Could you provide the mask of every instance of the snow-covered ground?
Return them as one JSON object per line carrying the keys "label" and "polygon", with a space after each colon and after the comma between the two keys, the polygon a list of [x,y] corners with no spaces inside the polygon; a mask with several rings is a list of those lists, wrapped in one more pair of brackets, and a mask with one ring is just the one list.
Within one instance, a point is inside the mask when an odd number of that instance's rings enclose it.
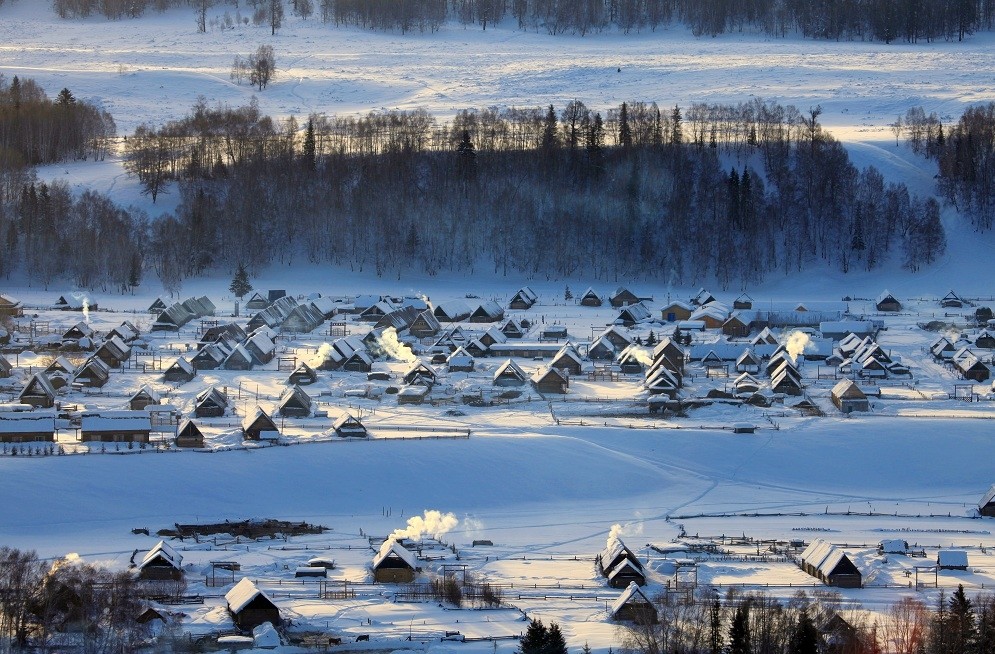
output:
{"label": "snow-covered ground", "polygon": [[[366,582],[371,551],[365,535],[384,536],[427,508],[453,512],[461,522],[445,536],[472,571],[495,583],[548,587],[506,592],[506,599],[532,616],[561,622],[571,648],[588,642],[599,652],[619,644],[604,603],[617,595],[595,573],[593,562],[612,523],[622,524],[625,541],[649,562],[651,588],[658,591],[672,574],[672,556],[656,552],[683,531],[689,536],[808,540],[820,536],[848,544],[871,587],[844,595],[877,610],[906,593],[913,560],[872,553],[882,538],[904,538],[933,556],[940,545],[970,547],[971,570],[941,574],[941,585],[992,586],[990,522],[967,517],[992,479],[991,401],[968,403],[947,399],[956,377],[921,352],[932,336],[914,323],[944,316],[934,299],[954,287],[962,295],[991,298],[991,284],[977,266],[991,257],[993,235],[969,233],[948,210],[949,251],[938,263],[913,276],[893,268],[871,272],[798,271],[749,290],[757,302],[872,298],[885,287],[911,301],[909,314],[891,318],[879,341],[912,368],[915,384],[888,383],[868,416],[809,418],[782,411],[713,404],[682,418],[649,418],[634,380],[574,383],[567,401],[524,400],[502,407],[398,407],[393,399],[358,399],[345,394],[368,383],[363,375],[322,374],[319,407],[333,417],[344,408],[361,409],[373,436],[367,441],[321,442],[330,420],[286,421],[284,447],[241,447],[235,416],[204,423],[212,453],[135,451],[126,456],[0,457],[0,544],[36,549],[47,558],[77,552],[86,560],[125,568],[133,551],[156,543],[130,530],[199,521],[272,517],[322,523],[332,532],[275,543],[182,544],[191,591],[217,595],[225,590],[202,585],[210,560],[237,559],[300,623],[350,636],[372,633],[396,646],[408,635],[460,630],[468,636],[505,636],[523,631],[520,612],[447,611],[430,604],[393,603],[373,586],[342,602],[318,601],[305,584],[283,596],[302,553],[270,547],[307,547],[336,553],[332,579]],[[176,10],[131,21],[60,21],[40,2],[20,0],[0,7],[0,73],[35,77],[52,96],[64,87],[112,112],[121,132],[183,116],[199,96],[239,106],[256,95],[264,112],[277,116],[424,108],[444,118],[465,107],[563,104],[577,97],[600,111],[626,100],[655,100],[666,106],[696,102],[738,102],[761,97],[825,110],[820,119],[848,148],[857,165],[873,165],[920,193],[932,192],[933,165],[896,146],[887,124],[914,104],[954,121],[966,105],[995,97],[993,34],[975,35],[964,43],[905,44],[841,43],[735,34],[697,39],[680,28],[636,35],[546,36],[498,26],[485,31],[448,26],[435,34],[379,34],[290,19],[274,38],[264,26],[198,34],[191,10]],[[590,281],[498,278],[485,269],[458,279],[411,273],[399,279],[297,263],[265,270],[252,284],[293,293],[427,295],[436,302],[472,293],[504,302],[524,282],[542,296],[529,318],[565,324],[581,340],[613,319],[612,312],[563,303],[565,284],[578,296]],[[117,371],[101,394],[68,398],[103,409],[117,408],[144,382],[156,385],[182,410],[210,382],[232,388],[241,414],[280,395],[286,374],[273,366],[245,373],[211,371],[174,390],[161,383],[158,372]],[[793,584],[772,591],[785,597],[815,581],[779,556],[749,558],[753,546],[731,546],[728,558],[699,561],[702,583]],[[151,207],[114,158],[45,167],[40,176],[107,192],[118,202],[143,206],[154,215],[175,206],[175,193]],[[90,312],[93,326],[104,331],[128,317],[145,330],[158,282],[148,279],[134,296],[96,295],[102,310]],[[267,43],[277,51],[278,77],[262,94],[228,80],[232,58]],[[41,289],[26,277],[1,286],[58,333],[81,317],[42,309],[67,289]],[[182,295],[209,295],[223,314],[232,310],[228,270],[184,282]],[[215,597],[202,607],[186,607],[190,629],[206,631],[230,626]],[[471,438],[409,440],[395,427],[413,424],[471,431]],[[696,290],[646,282],[633,288],[657,309],[670,297],[685,299]],[[444,379],[445,389],[482,387],[497,361],[480,361],[481,374]],[[316,334],[282,340],[283,354],[305,356],[326,339]],[[830,384],[808,369],[811,397],[827,410]],[[155,349],[196,340],[192,328],[177,336],[149,338]],[[719,429],[744,420],[764,427],[752,436]],[[47,354],[18,354],[18,367],[40,365]],[[481,645],[446,644],[432,651],[485,651]],[[726,383],[699,375],[693,382],[700,392]],[[85,450],[68,430],[59,436],[69,451]],[[404,366],[382,361],[376,367],[396,374]],[[470,547],[477,539],[493,540],[493,548]]]}

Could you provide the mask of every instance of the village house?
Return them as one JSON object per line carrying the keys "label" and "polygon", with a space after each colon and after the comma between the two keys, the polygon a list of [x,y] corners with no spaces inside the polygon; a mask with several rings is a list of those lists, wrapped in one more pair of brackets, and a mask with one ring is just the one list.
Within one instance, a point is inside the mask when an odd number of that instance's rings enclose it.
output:
{"label": "village house", "polygon": [[511,359],[508,359],[497,368],[493,376],[493,384],[500,387],[515,386],[523,386],[528,379],[528,375],[522,370],[520,366]]}
{"label": "village house", "polygon": [[101,359],[94,357],[90,357],[75,372],[71,383],[75,386],[95,388],[101,387],[109,381],[110,375],[110,368]]}
{"label": "village house", "polygon": [[661,316],[664,321],[669,322],[674,322],[689,320],[693,310],[691,305],[685,302],[678,300],[673,300],[663,307],[661,311]]}
{"label": "village house", "polygon": [[183,576],[182,561],[183,557],[165,541],[161,540],[146,553],[137,565],[139,579],[149,581],[181,580]]}
{"label": "village house", "polygon": [[800,558],[802,570],[808,574],[819,579],[827,585],[842,588],[860,588],[862,584],[862,575],[843,550],[822,539],[816,539],[804,550]]}
{"label": "village house", "polygon": [[567,374],[556,368],[552,367],[544,367],[538,369],[532,376],[530,380],[533,386],[537,392],[544,394],[550,393],[555,394],[566,394],[569,384],[569,378]]}
{"label": "village house", "polygon": [[296,385],[284,391],[279,401],[279,412],[281,416],[290,417],[301,418],[310,416],[312,411],[312,401],[309,395],[301,388]]}
{"label": "village house", "polygon": [[48,410],[34,410],[32,411],[0,411],[0,443],[54,442],[55,438],[55,412]]}
{"label": "village house", "polygon": [[609,614],[614,620],[632,622],[641,625],[654,624],[658,622],[658,614],[654,604],[642,591],[637,583],[633,580],[609,608]]}
{"label": "village house", "polygon": [[349,411],[344,411],[333,423],[333,431],[339,436],[344,438],[349,437],[361,437],[365,438],[368,434],[367,430],[360,420]]}
{"label": "village house", "polygon": [[195,407],[194,412],[196,417],[201,418],[211,418],[224,416],[227,412],[230,403],[226,394],[221,390],[216,387],[210,387],[200,392],[195,399]]}
{"label": "village house", "polygon": [[316,383],[318,380],[317,372],[305,362],[301,362],[288,377],[287,383],[294,385],[308,385]]}
{"label": "village house", "polygon": [[419,569],[415,555],[391,537],[383,542],[372,562],[372,567],[374,580],[379,583],[411,583],[414,579],[416,573]]}
{"label": "village house", "polygon": [[175,439],[176,446],[182,448],[199,448],[204,447],[204,435],[198,426],[193,420],[187,419],[180,424]]}
{"label": "village house", "polygon": [[579,302],[580,306],[595,307],[600,307],[603,303],[603,298],[590,287],[581,295]]}
{"label": "village house", "polygon": [[151,423],[149,414],[144,411],[121,410],[117,411],[83,412],[79,439],[83,442],[129,442],[148,443],[150,439]]}
{"label": "village house", "polygon": [[888,290],[884,290],[875,300],[875,308],[880,312],[897,312],[902,310],[902,303],[897,299]]}
{"label": "village house", "polygon": [[257,406],[254,413],[248,413],[242,424],[243,437],[245,440],[260,441],[275,441],[280,437],[280,433],[279,429],[265,410]]}
{"label": "village house", "polygon": [[628,305],[638,303],[641,299],[625,287],[619,287],[609,298],[609,302],[612,307],[617,309]]}
{"label": "village house", "polygon": [[182,357],[179,357],[169,365],[164,373],[163,380],[176,383],[185,383],[191,381],[197,374],[197,370],[192,364]]}
{"label": "village house", "polygon": [[160,403],[161,399],[159,393],[150,386],[144,385],[129,398],[128,405],[129,409],[133,411],[141,411],[151,405],[156,405]]}
{"label": "village house", "polygon": [[251,631],[256,627],[267,622],[278,627],[281,623],[281,618],[278,607],[274,603],[263,591],[259,590],[249,578],[244,578],[225,594],[228,611],[236,627],[244,631]]}
{"label": "village house", "polygon": [[530,287],[526,286],[516,292],[509,302],[509,309],[516,310],[526,310],[531,308],[538,300],[538,296]]}
{"label": "village house", "polygon": [[27,383],[19,395],[18,401],[23,404],[28,404],[37,408],[52,408],[55,404],[56,391],[46,375],[43,373],[36,373]]}
{"label": "village house", "polygon": [[869,402],[866,394],[850,379],[843,379],[835,385],[831,391],[831,399],[833,403],[842,413],[847,414],[856,411],[865,412],[870,410]]}

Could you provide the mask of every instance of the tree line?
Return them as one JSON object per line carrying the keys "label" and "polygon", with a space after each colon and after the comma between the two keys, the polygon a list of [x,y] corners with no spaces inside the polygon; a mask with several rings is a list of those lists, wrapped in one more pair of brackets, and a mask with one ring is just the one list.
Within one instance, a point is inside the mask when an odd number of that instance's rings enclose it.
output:
{"label": "tree line", "polygon": [[115,572],[102,567],[65,559],[48,562],[39,559],[35,553],[0,546],[0,652],[19,652],[57,650],[67,646],[62,634],[71,634],[72,648],[87,652],[123,652],[140,650],[152,635],[149,626],[136,620],[142,610],[145,596],[181,593],[182,582],[141,582],[129,571]]}
{"label": "tree line", "polygon": [[[289,0],[293,13],[305,19],[313,15],[328,23],[376,30],[433,32],[448,22],[464,25],[477,25],[482,29],[509,18],[520,29],[556,34],[569,33],[582,35],[613,30],[629,33],[680,25],[688,27],[696,35],[716,35],[728,32],[752,31],[780,37],[796,32],[810,38],[838,40],[922,41],[961,40],[977,30],[991,30],[995,21],[995,0],[773,0],[750,0],[744,3],[721,0],[404,0]],[[145,11],[187,5],[195,7],[199,31],[206,31],[208,8],[228,4],[239,8],[239,0],[52,0],[56,12],[63,17],[80,17],[98,13],[112,19],[141,16]],[[253,23],[270,25],[272,32],[281,27],[286,0],[241,0],[253,13]]]}
{"label": "tree line", "polygon": [[8,170],[71,159],[104,158],[115,132],[115,123],[110,115],[91,104],[77,99],[68,88],[62,89],[54,100],[50,99],[42,88],[33,79],[22,79],[16,75],[9,81],[0,73],[0,170]]}
{"label": "tree line", "polygon": [[791,274],[811,264],[873,271],[900,253],[902,265],[913,271],[942,254],[946,243],[936,201],[912,197],[904,185],[886,182],[876,169],[856,170],[842,145],[821,129],[818,107],[804,114],[793,108],[757,100],[739,105],[696,105],[663,111],[655,103],[624,103],[602,114],[575,100],[562,108],[465,110],[443,123],[425,111],[372,113],[362,117],[310,116],[302,130],[293,118],[279,122],[260,114],[255,104],[238,108],[197,104],[189,116],[129,138],[125,161],[151,195],[176,187],[181,199],[176,214],[152,223],[148,258],[158,274],[176,282],[213,267],[258,269],[298,257],[389,275],[419,268],[433,274],[482,270],[550,278],[582,274],[602,281],[640,277],[684,285],[713,277],[723,288],[752,286],[771,274]]}
{"label": "tree line", "polygon": [[936,606],[930,607],[918,598],[905,597],[892,604],[885,614],[872,621],[858,604],[843,602],[837,593],[817,591],[811,595],[802,590],[785,602],[762,592],[742,593],[732,590],[723,599],[710,589],[701,592],[694,602],[664,594],[653,601],[656,616],[647,610],[636,616],[636,621],[619,629],[624,651],[634,654],[817,654],[825,652],[841,654],[989,654],[995,651],[995,597],[987,593],[970,600],[961,585],[950,596],[941,590]]}
{"label": "tree line", "polygon": [[995,222],[995,103],[990,102],[967,108],[957,122],[945,131],[935,112],[927,115],[921,107],[912,108],[895,122],[896,137],[904,135],[911,150],[937,161],[939,173],[939,191],[945,199],[970,218],[974,227],[981,231],[989,231]]}

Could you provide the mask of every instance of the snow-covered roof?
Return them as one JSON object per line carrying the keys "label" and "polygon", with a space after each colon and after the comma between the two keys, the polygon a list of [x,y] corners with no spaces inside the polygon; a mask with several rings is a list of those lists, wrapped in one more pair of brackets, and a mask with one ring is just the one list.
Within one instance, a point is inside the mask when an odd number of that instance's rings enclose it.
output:
{"label": "snow-covered roof", "polygon": [[908,548],[908,544],[905,540],[897,539],[887,539],[881,541],[880,546],[879,546],[882,553],[894,553],[903,554],[907,552]]}
{"label": "snow-covered roof", "polygon": [[176,569],[180,569],[183,557],[164,541],[160,540],[156,545],[147,552],[138,566],[139,569],[144,568],[158,557],[160,557]]}
{"label": "snow-covered roof", "polygon": [[145,384],[129,398],[132,400],[142,397],[146,397],[154,403],[158,403],[161,398],[159,393],[149,385]]}
{"label": "snow-covered roof", "polygon": [[461,345],[449,355],[446,360],[447,365],[452,366],[463,366],[473,364],[474,359]]}
{"label": "snow-covered roof", "polygon": [[365,433],[366,431],[360,420],[348,411],[344,411],[333,423],[333,430],[338,431],[343,430],[351,432],[361,432]]}
{"label": "snow-covered roof", "polygon": [[968,567],[968,554],[966,550],[955,549],[939,550],[937,557],[937,564],[942,567]]}
{"label": "snow-covered roof", "polygon": [[520,379],[525,380],[527,375],[518,364],[511,359],[508,359],[498,367],[494,374],[494,379],[507,375],[512,375]]}
{"label": "snow-covered roof", "polygon": [[636,582],[632,581],[610,607],[610,614],[614,616],[631,600],[635,599],[640,602],[652,606],[652,603],[641,590]]}
{"label": "snow-covered roof", "polygon": [[272,339],[264,333],[257,332],[246,339],[246,346],[251,345],[257,349],[261,354],[266,355],[274,351],[276,346]]}
{"label": "snow-covered roof", "polygon": [[418,568],[417,560],[414,554],[405,548],[393,538],[389,538],[383,542],[373,561],[373,569],[378,568],[386,558],[397,558],[413,570]]}
{"label": "snow-covered roof", "polygon": [[233,613],[238,613],[251,603],[255,599],[259,596],[263,597],[272,604],[271,599],[253,583],[248,577],[242,579],[230,590],[225,595],[229,610]]}
{"label": "snow-covered roof", "polygon": [[986,494],[982,498],[978,505],[979,508],[983,508],[992,502],[995,498],[995,484],[993,484],[988,490]]}
{"label": "snow-covered roof", "polygon": [[82,416],[81,429],[84,432],[131,431],[151,431],[151,422],[149,414],[144,411],[116,410],[114,411],[84,412]]}
{"label": "snow-covered roof", "polygon": [[5,434],[19,433],[24,434],[36,434],[47,437],[43,440],[50,440],[55,430],[55,411],[37,410],[35,411],[0,411],[0,433]]}
{"label": "snow-covered roof", "polygon": [[536,370],[530,378],[533,383],[538,383],[550,376],[555,376],[565,383],[568,381],[563,372],[556,368],[552,367],[541,367]]}

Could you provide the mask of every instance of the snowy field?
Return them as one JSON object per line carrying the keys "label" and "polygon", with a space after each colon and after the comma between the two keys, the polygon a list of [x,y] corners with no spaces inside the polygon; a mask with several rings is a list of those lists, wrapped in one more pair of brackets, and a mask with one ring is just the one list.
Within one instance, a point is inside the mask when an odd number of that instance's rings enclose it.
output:
{"label": "snowy field", "polygon": [[[369,584],[370,544],[428,508],[454,513],[460,523],[442,536],[474,574],[506,587],[504,598],[527,615],[560,622],[572,650],[587,642],[600,653],[620,643],[605,608],[617,595],[595,571],[593,561],[613,524],[621,524],[624,540],[648,563],[650,590],[658,593],[674,575],[671,541],[721,543],[727,554],[698,560],[700,583],[767,588],[782,598],[817,582],[759,541],[823,538],[847,544],[869,587],[843,594],[875,611],[910,593],[932,602],[936,590],[911,590],[909,572],[924,559],[875,554],[880,539],[903,538],[934,560],[939,546],[968,548],[970,569],[940,573],[940,587],[967,586],[973,593],[995,585],[991,521],[972,518],[977,500],[994,480],[991,384],[977,384],[978,403],[950,399],[957,376],[922,352],[936,335],[915,325],[936,318],[964,326],[965,315],[946,317],[935,301],[952,287],[965,296],[992,298],[991,283],[975,263],[989,261],[994,237],[966,232],[948,210],[949,251],[936,265],[914,276],[893,268],[867,273],[803,271],[749,290],[757,302],[872,298],[886,286],[907,301],[907,312],[890,318],[878,341],[912,370],[912,378],[884,382],[869,414],[843,419],[829,403],[830,381],[817,379],[815,362],[802,367],[810,397],[828,416],[808,418],[788,409],[714,403],[679,417],[650,417],[636,377],[613,382],[576,380],[566,397],[548,401],[529,394],[505,406],[475,408],[453,403],[400,408],[392,397],[359,398],[347,393],[370,386],[364,374],[332,372],[308,389],[331,418],[346,408],[360,413],[372,436],[364,441],[342,441],[329,436],[330,418],[287,419],[281,447],[242,444],[238,425],[257,404],[269,409],[287,386],[275,363],[248,372],[206,371],[184,386],[163,384],[160,370],[117,370],[102,391],[59,398],[97,409],[117,409],[143,384],[151,384],[181,411],[188,412],[194,394],[215,383],[235,394],[237,415],[205,420],[206,452],[121,449],[118,457],[76,441],[74,430],[59,431],[60,444],[70,456],[0,456],[0,544],[35,549],[45,558],[77,553],[85,560],[125,568],[134,551],[149,549],[158,539],[130,533],[186,523],[268,517],[326,524],[327,534],[253,543],[179,543],[192,593],[208,595],[206,604],[181,607],[189,630],[205,633],[232,628],[218,598],[226,589],[204,585],[212,559],[236,560],[300,626],[351,637],[373,633],[372,648],[396,648],[410,635],[436,640],[432,652],[492,652],[492,644],[438,644],[437,635],[455,629],[470,637],[504,637],[525,630],[520,611],[450,611],[429,603],[395,602],[386,588]],[[264,26],[197,34],[192,10],[177,10],[132,21],[60,21],[40,1],[20,0],[0,7],[0,73],[36,78],[52,97],[63,87],[111,112],[122,135],[145,123],[181,118],[201,94],[212,103],[245,104],[255,94],[263,111],[278,117],[424,108],[444,118],[466,107],[557,105],[576,98],[601,111],[627,100],[659,101],[663,106],[769,98],[804,109],[820,104],[824,126],[845,143],[857,165],[873,165],[920,193],[932,192],[932,165],[897,146],[887,125],[913,105],[953,122],[967,105],[995,98],[995,36],[983,33],[963,43],[918,44],[838,43],[736,34],[696,39],[681,28],[635,35],[547,36],[498,26],[485,31],[448,26],[436,34],[395,35],[335,28],[291,18],[274,38]],[[486,269],[461,279],[412,274],[396,280],[327,267],[294,266],[267,269],[253,283],[258,289],[283,288],[291,293],[429,295],[434,303],[474,294],[504,303],[523,282],[538,290],[541,302],[526,315],[540,324],[561,323],[581,342],[613,320],[613,312],[563,302],[564,285],[581,294],[590,280],[499,279]],[[39,174],[110,193],[117,202],[142,205],[154,215],[175,206],[175,192],[151,207],[114,158],[46,167]],[[96,295],[90,324],[102,332],[129,318],[145,333],[153,319],[145,310],[160,288],[150,278],[134,296]],[[314,582],[293,581],[294,567],[310,555],[277,547],[316,549],[338,561],[329,579],[358,584],[355,598],[320,602]],[[231,61],[263,44],[273,44],[279,66],[277,79],[262,94],[229,81]],[[28,314],[61,334],[82,316],[45,309],[64,289],[44,289],[23,278],[0,287],[25,302]],[[182,296],[208,295],[224,314],[231,314],[230,271],[217,271],[209,278],[184,281]],[[439,398],[482,389],[499,361],[480,359],[477,373],[445,375]],[[167,361],[197,340],[196,322],[178,334],[146,336],[149,348]],[[48,362],[52,353],[28,350],[10,357],[20,370],[0,388],[2,401],[10,400],[27,373]],[[280,355],[309,359],[325,339],[318,331],[279,339]],[[686,299],[698,289],[636,283],[656,315],[670,297]],[[690,384],[697,395],[729,384],[698,369]],[[413,439],[412,425],[456,437]],[[756,434],[733,434],[727,427],[744,421],[760,427]],[[406,365],[380,360],[374,369],[396,376]],[[644,338],[664,325],[644,325],[632,331]],[[498,641],[497,649],[510,654],[515,642]],[[868,301],[858,301],[854,310],[871,313]],[[719,297],[730,304],[738,289]]]}

